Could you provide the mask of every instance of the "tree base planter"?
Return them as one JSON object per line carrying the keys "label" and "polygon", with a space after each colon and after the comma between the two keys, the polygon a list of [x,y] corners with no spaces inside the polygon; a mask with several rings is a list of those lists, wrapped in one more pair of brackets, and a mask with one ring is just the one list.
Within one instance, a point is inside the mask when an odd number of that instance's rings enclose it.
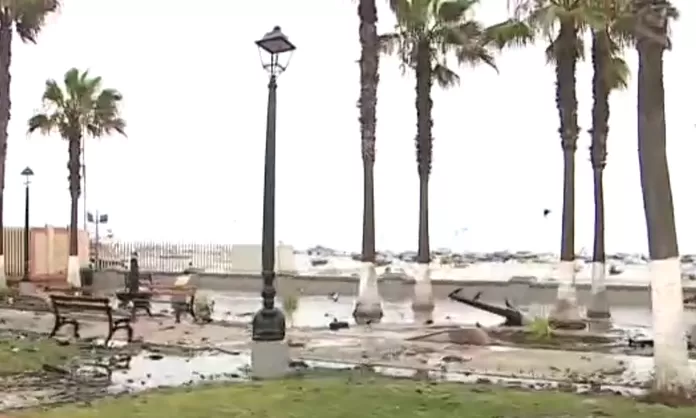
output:
{"label": "tree base planter", "polygon": [[430,275],[430,269],[428,264],[417,263],[415,267],[414,282],[414,292],[412,304],[412,308],[414,315],[415,321],[421,323],[432,323],[432,314],[434,310],[434,300]]}
{"label": "tree base planter", "polygon": [[379,323],[383,316],[383,311],[382,307],[380,303],[368,303],[357,301],[354,308],[353,315],[355,322],[359,325],[372,324]]}
{"label": "tree base planter", "polygon": [[607,319],[611,318],[611,313],[606,289],[602,289],[597,291],[592,295],[588,309],[586,314],[587,318],[592,319]]}
{"label": "tree base planter", "polygon": [[81,282],[80,269],[81,269],[79,257],[77,256],[69,256],[68,261],[67,276],[67,280],[68,284],[72,287],[78,288],[81,286]]}
{"label": "tree base planter", "polygon": [[353,316],[357,324],[379,323],[383,316],[383,312],[381,302],[379,295],[376,270],[373,263],[365,262],[362,267],[360,277],[359,292],[353,313]]}
{"label": "tree base planter", "polygon": [[7,278],[5,270],[5,260],[4,255],[0,255],[0,289],[6,289],[7,287]]}

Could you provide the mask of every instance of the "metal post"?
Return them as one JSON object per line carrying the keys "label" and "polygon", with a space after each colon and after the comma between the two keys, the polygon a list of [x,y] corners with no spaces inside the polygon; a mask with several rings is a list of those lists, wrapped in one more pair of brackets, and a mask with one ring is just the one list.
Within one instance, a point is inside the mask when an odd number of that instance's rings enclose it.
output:
{"label": "metal post", "polygon": [[277,88],[276,75],[272,74],[269,81],[265,160],[264,183],[262,247],[262,270],[263,288],[261,294],[263,301],[263,307],[255,315],[252,324],[252,340],[257,341],[280,341],[284,339],[286,327],[284,314],[274,306],[274,302],[276,294],[275,283],[275,158],[276,148],[276,92]]}
{"label": "metal post", "polygon": [[85,147],[84,134],[81,143],[82,172],[83,185],[82,189],[83,205],[83,228],[86,233],[88,231],[87,206],[87,189],[86,168],[86,164]]}
{"label": "metal post", "polygon": [[95,270],[99,271],[100,269],[99,251],[100,239],[99,231],[100,217],[98,210],[95,214],[96,215],[95,222],[95,243],[94,262],[94,266]]}
{"label": "metal post", "polygon": [[25,185],[25,211],[24,234],[24,247],[23,274],[22,281],[29,282],[29,273],[30,259],[29,255],[30,247],[30,221],[29,217],[30,211],[30,202],[29,181],[28,176]]}

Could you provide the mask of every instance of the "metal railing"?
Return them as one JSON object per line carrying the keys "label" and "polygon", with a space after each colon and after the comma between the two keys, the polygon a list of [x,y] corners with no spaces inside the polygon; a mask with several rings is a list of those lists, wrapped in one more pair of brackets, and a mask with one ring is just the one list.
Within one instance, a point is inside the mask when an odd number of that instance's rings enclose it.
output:
{"label": "metal railing", "polygon": [[93,241],[91,245],[91,257],[97,269],[106,269],[110,268],[127,269],[129,265],[129,261],[133,253],[137,253],[140,271],[169,272],[181,272],[187,268],[192,267],[198,270],[213,273],[225,273],[232,272],[232,245],[224,244],[208,244],[165,242],[146,241],[134,242],[114,241],[97,243]]}
{"label": "metal railing", "polygon": [[14,277],[22,276],[24,272],[24,228],[5,227],[3,236],[4,244],[5,272],[7,276]]}

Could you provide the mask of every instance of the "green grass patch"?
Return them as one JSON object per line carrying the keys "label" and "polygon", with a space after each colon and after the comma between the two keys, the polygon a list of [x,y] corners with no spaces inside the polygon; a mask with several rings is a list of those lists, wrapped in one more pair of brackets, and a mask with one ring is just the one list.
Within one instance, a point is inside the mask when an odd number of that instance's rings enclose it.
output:
{"label": "green grass patch", "polygon": [[64,406],[53,409],[23,411],[17,417],[56,418],[142,418],[231,418],[416,418],[576,418],[599,417],[637,418],[692,418],[696,416],[696,408],[673,409],[665,406],[640,403],[630,399],[612,396],[594,397],[554,392],[539,392],[454,384],[435,384],[424,382],[367,377],[333,377],[295,379],[255,383],[159,391],[146,394],[94,401],[88,406]]}
{"label": "green grass patch", "polygon": [[8,375],[29,372],[40,371],[44,364],[54,365],[55,366],[63,364],[78,354],[78,348],[72,345],[67,345],[63,346],[58,344],[52,339],[27,337],[22,339],[4,336],[0,338],[0,375]]}

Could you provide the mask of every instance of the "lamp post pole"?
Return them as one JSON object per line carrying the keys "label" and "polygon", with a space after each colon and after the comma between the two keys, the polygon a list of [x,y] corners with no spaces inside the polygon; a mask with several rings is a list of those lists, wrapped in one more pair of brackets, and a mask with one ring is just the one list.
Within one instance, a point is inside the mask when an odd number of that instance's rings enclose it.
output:
{"label": "lamp post pole", "polygon": [[258,378],[280,377],[286,373],[289,359],[287,346],[284,341],[286,332],[286,323],[284,313],[275,306],[275,216],[276,144],[276,104],[277,78],[287,67],[287,62],[280,63],[281,57],[289,57],[295,47],[277,26],[260,40],[256,42],[262,57],[263,68],[269,72],[268,96],[265,147],[264,172],[263,220],[262,233],[262,268],[261,275],[263,282],[261,294],[262,298],[262,308],[253,316],[252,327],[252,374]]}
{"label": "lamp post pole", "polygon": [[274,303],[276,294],[275,285],[275,209],[276,151],[276,103],[277,81],[275,74],[271,74],[268,86],[268,94],[265,153],[262,240],[262,272],[263,286],[261,294],[263,301],[263,307],[260,313],[268,317],[278,317],[268,324],[271,328],[255,329],[261,333],[254,334],[255,339],[283,340],[285,336],[285,320],[282,311],[275,308]]}
{"label": "lamp post pole", "polygon": [[87,212],[86,218],[88,222],[95,224],[95,232],[94,255],[94,269],[98,271],[101,270],[100,253],[100,241],[99,224],[105,224],[108,222],[109,218],[108,214],[100,214],[97,210],[94,215],[90,212]]}
{"label": "lamp post pole", "polygon": [[21,173],[25,178],[25,206],[24,221],[23,264],[23,275],[21,280],[24,282],[29,282],[30,268],[30,177],[34,174],[30,167],[26,167]]}

